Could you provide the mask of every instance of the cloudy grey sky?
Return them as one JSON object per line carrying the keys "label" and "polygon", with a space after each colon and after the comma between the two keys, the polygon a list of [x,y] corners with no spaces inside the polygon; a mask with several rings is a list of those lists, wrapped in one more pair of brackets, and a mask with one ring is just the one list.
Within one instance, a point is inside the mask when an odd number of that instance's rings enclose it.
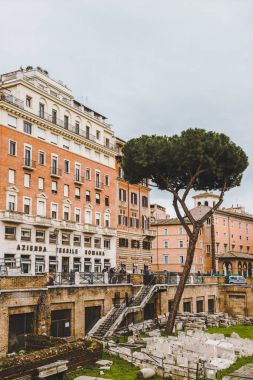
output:
{"label": "cloudy grey sky", "polygon": [[[47,69],[52,77],[63,80],[73,91],[75,96],[108,117],[117,135],[125,140],[143,133],[171,134],[190,127],[200,127],[224,132],[245,149],[250,158],[250,166],[245,174],[242,186],[229,192],[225,199],[225,205],[241,203],[253,214],[253,136],[252,132],[253,124],[253,0],[71,0],[0,0],[1,17],[0,52],[0,72],[10,71],[22,66],[30,65],[41,66]],[[167,194],[155,192],[152,198],[167,207],[171,212],[171,203]]]}

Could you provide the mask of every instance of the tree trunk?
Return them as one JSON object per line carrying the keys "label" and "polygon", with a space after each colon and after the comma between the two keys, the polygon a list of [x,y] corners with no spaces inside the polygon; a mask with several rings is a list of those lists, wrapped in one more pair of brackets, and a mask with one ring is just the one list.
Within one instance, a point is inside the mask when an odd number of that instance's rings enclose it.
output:
{"label": "tree trunk", "polygon": [[169,314],[168,320],[166,326],[165,333],[170,336],[173,332],[173,330],[179,306],[185,286],[185,284],[190,272],[194,256],[196,244],[198,238],[199,228],[194,228],[193,231],[192,235],[189,240],[189,246],[187,250],[187,254],[185,263],[182,275],[181,276],[174,298],[173,302],[172,309]]}
{"label": "tree trunk", "polygon": [[211,219],[211,251],[212,269],[212,273],[214,274],[216,273],[216,269],[215,254],[215,232],[214,221],[214,217],[212,214]]}

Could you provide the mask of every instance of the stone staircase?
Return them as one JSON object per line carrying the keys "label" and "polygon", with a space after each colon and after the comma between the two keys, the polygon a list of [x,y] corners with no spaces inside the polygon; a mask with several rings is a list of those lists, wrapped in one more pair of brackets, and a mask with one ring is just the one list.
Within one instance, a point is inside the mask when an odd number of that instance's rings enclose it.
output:
{"label": "stone staircase", "polygon": [[125,302],[121,303],[119,307],[113,307],[105,317],[101,318],[91,330],[88,335],[97,339],[102,340],[109,337],[113,334],[120,324],[124,319],[128,313],[135,312],[143,308],[148,302],[154,293],[160,289],[161,285],[143,285],[139,292],[137,294],[131,301],[127,307]]}

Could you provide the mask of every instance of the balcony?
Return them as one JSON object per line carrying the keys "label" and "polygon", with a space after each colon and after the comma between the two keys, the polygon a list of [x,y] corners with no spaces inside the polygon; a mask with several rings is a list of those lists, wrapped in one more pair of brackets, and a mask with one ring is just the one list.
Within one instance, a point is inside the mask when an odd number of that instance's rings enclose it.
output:
{"label": "balcony", "polygon": [[43,227],[52,227],[52,224],[51,219],[41,216],[35,216],[34,222],[34,226]]}
{"label": "balcony", "polygon": [[23,223],[24,219],[24,214],[22,213],[17,212],[13,211],[2,211],[0,214],[0,219],[4,221],[5,222],[9,222],[19,224]]}
{"label": "balcony", "polygon": [[58,178],[60,178],[62,175],[62,170],[57,167],[51,167],[50,169],[50,173],[51,177]]}
{"label": "balcony", "polygon": [[81,185],[84,183],[84,177],[80,175],[75,175],[74,178],[74,183]]}
{"label": "balcony", "polygon": [[101,190],[99,191],[103,190],[104,186],[102,182],[96,181],[95,182],[95,189],[97,190]]}
{"label": "balcony", "polygon": [[117,230],[112,228],[107,227],[106,226],[103,230],[102,234],[106,236],[116,236],[117,232]]}
{"label": "balcony", "polygon": [[142,229],[142,233],[147,236],[145,237],[148,239],[154,239],[156,236],[156,231],[154,230],[146,229]]}
{"label": "balcony", "polygon": [[98,232],[98,227],[94,226],[96,225],[89,224],[85,224],[83,227],[83,232],[88,233],[94,234]]}
{"label": "balcony", "polygon": [[63,220],[60,225],[59,228],[63,230],[73,231],[77,230],[77,227],[75,222],[67,221],[68,220]]}
{"label": "balcony", "polygon": [[24,169],[33,170],[36,168],[36,161],[31,160],[30,158],[24,158],[23,165],[23,167]]}

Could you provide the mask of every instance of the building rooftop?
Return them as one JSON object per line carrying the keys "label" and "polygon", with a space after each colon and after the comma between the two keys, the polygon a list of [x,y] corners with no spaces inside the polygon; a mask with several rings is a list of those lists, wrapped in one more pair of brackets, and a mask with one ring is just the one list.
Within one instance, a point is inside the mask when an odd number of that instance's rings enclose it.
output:
{"label": "building rooftop", "polygon": [[215,256],[219,259],[248,259],[253,260],[253,254],[251,253],[240,252],[234,251],[231,251],[224,253],[221,255],[219,255]]}

